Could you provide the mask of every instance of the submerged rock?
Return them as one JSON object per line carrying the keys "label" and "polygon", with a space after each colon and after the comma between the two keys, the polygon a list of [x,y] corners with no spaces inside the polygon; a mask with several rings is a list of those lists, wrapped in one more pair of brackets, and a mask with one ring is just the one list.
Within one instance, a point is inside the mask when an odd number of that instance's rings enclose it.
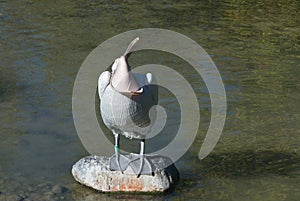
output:
{"label": "submerged rock", "polygon": [[69,190],[65,187],[60,185],[56,185],[52,187],[51,192],[57,195],[60,195],[68,191]]}
{"label": "submerged rock", "polygon": [[7,201],[21,201],[25,199],[19,196],[14,194],[4,193],[0,192],[0,200]]}
{"label": "submerged rock", "polygon": [[152,163],[154,167],[154,175],[141,175],[138,179],[129,165],[123,175],[120,171],[110,171],[108,166],[109,162],[109,158],[101,156],[88,156],[81,159],[75,164],[73,165],[72,172],[73,176],[75,180],[82,184],[97,190],[104,192],[163,192],[172,189],[175,185],[179,179],[179,173],[177,169],[170,159],[164,156],[146,156]]}

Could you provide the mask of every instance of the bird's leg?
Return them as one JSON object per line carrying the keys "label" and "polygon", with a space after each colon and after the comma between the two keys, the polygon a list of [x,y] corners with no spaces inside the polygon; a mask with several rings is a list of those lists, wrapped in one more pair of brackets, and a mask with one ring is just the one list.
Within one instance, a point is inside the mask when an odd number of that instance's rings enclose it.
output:
{"label": "bird's leg", "polygon": [[119,157],[120,159],[119,150],[119,141],[120,137],[119,139],[119,134],[114,135],[115,137],[115,146],[114,146],[116,158],[116,162],[117,164],[119,169],[122,173],[123,175],[123,172],[120,166]]}
{"label": "bird's leg", "polygon": [[115,140],[115,144],[114,148],[115,150],[115,154],[111,157],[109,162],[110,168],[110,170],[120,170],[123,175],[123,170],[124,172],[127,168],[129,163],[129,159],[125,156],[120,154],[119,151],[119,138],[120,140],[119,134],[115,133],[114,132]]}
{"label": "bird's leg", "polygon": [[114,149],[115,147],[115,154],[118,154],[119,152],[119,134],[114,134],[115,138],[115,144]]}
{"label": "bird's leg", "polygon": [[145,141],[143,138],[140,143],[140,166],[137,176],[139,177],[142,171],[144,163],[144,155]]}
{"label": "bird's leg", "polygon": [[[136,174],[139,178],[141,174],[150,175],[151,175],[153,171],[152,169],[152,165],[150,161],[145,157],[144,153],[145,143],[145,139],[142,139],[140,143],[140,153],[138,157],[130,161],[130,165]],[[138,161],[140,162],[137,162]]]}

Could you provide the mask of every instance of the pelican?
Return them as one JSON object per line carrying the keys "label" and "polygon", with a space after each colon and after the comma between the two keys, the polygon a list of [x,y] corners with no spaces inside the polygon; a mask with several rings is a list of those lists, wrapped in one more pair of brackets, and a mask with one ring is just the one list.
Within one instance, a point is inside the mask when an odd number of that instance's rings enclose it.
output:
{"label": "pelican", "polygon": [[[118,170],[124,172],[130,165],[138,178],[142,174],[153,174],[153,170],[151,162],[147,158],[144,153],[146,136],[150,131],[153,120],[149,118],[149,111],[152,106],[157,105],[157,88],[155,88],[155,78],[151,73],[143,74],[132,73],[128,64],[128,57],[130,56],[132,47],[139,39],[137,36],[129,45],[124,54],[115,60],[112,66],[112,72],[106,71],[99,76],[98,83],[98,92],[100,100],[100,111],[104,124],[113,132],[115,139],[115,153],[110,158],[109,166],[111,171]],[[121,154],[119,150],[119,143],[120,135],[123,135],[128,138],[132,139],[132,138],[140,140],[140,153],[129,157]]]}

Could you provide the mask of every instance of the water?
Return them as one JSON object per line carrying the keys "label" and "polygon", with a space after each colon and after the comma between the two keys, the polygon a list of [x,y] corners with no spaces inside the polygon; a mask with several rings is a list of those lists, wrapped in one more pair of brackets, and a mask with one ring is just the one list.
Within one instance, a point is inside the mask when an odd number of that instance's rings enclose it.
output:
{"label": "water", "polygon": [[[31,192],[47,193],[56,183],[70,189],[57,199],[74,200],[184,200],[297,200],[300,196],[299,186],[300,180],[299,143],[300,145],[299,68],[299,4],[298,0],[284,1],[261,1],[257,2],[239,1],[195,1],[175,2],[166,0],[141,2],[135,1],[69,1],[0,1],[0,156],[0,192],[29,196]],[[201,80],[194,78],[191,70],[183,70],[181,61],[170,55],[144,51],[131,58],[132,65],[149,63],[149,53],[156,63],[168,65],[180,70],[190,79],[197,94],[201,108],[201,117],[199,134],[192,147],[176,164],[181,173],[181,180],[174,192],[161,196],[141,195],[115,195],[99,194],[76,183],[71,177],[70,168],[78,159],[88,154],[81,144],[74,127],[71,108],[72,89],[77,72],[85,58],[100,43],[113,36],[128,30],[149,27],[155,27],[174,30],[186,35],[196,41],[211,55],[221,74],[225,85],[228,98],[228,113],[222,137],[212,153],[202,161],[198,160],[197,155],[208,127],[210,118],[209,97]]]}

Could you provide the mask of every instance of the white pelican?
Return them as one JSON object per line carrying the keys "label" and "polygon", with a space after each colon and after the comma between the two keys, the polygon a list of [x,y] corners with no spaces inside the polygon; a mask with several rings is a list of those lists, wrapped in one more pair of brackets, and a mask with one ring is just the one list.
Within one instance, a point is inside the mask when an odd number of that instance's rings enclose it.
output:
{"label": "white pelican", "polygon": [[[157,89],[155,86],[155,78],[151,73],[141,74],[132,73],[127,61],[132,47],[139,39],[138,37],[132,41],[123,55],[115,60],[112,66],[112,74],[108,71],[103,72],[99,77],[98,82],[98,92],[100,99],[100,109],[102,118],[105,125],[111,130],[115,137],[115,154],[110,159],[110,170],[119,170],[123,173],[129,165],[130,165],[135,173],[138,177],[142,174],[153,174],[152,163],[144,156],[145,137],[150,131],[152,123],[149,117],[149,111],[152,106],[157,105]],[[140,154],[129,157],[123,155],[119,153],[119,140],[120,134],[130,138],[140,139]]]}

